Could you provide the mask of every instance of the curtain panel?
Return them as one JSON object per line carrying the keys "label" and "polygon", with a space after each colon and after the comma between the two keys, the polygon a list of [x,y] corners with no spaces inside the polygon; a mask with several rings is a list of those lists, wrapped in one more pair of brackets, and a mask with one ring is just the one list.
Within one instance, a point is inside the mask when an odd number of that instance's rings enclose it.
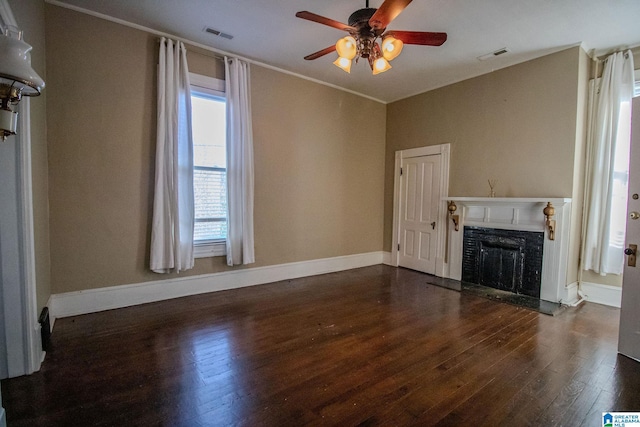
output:
{"label": "curtain panel", "polygon": [[226,244],[227,248],[227,262],[228,266],[255,263],[253,220],[254,186],[253,143],[251,112],[250,85],[249,64],[236,58],[225,58],[225,72],[227,119],[227,163],[228,219]]}
{"label": "curtain panel", "polygon": [[184,44],[162,37],[160,44],[158,72],[157,127],[155,185],[151,242],[150,267],[153,272],[161,273],[178,272],[190,269],[194,266],[193,247],[194,209],[193,178],[193,155],[191,117],[191,100],[189,75]]}
{"label": "curtain panel", "polygon": [[589,135],[587,157],[586,196],[586,225],[583,231],[583,268],[603,275],[610,274],[621,274],[623,270],[624,226],[626,219],[626,176],[628,176],[628,159],[630,146],[631,102],[634,88],[634,71],[633,56],[630,51],[613,53],[606,59],[602,78],[596,81],[592,93],[592,110],[589,117]]}

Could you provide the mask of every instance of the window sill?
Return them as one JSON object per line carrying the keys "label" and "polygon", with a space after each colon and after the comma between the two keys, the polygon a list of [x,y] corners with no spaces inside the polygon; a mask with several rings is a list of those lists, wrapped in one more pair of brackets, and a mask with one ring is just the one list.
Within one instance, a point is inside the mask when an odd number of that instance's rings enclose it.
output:
{"label": "window sill", "polygon": [[226,243],[223,239],[218,241],[204,243],[194,244],[194,258],[206,258],[226,255]]}

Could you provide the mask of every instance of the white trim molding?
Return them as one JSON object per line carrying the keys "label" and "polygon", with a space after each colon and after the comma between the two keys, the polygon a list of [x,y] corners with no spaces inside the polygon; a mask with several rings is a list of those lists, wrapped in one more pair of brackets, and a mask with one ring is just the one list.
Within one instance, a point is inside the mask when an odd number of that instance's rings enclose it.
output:
{"label": "white trim molding", "polygon": [[383,259],[382,263],[386,265],[393,266],[397,266],[392,263],[392,257],[391,252],[389,252],[385,251],[384,253],[383,251]]}
{"label": "white trim molding", "polygon": [[600,304],[620,308],[621,306],[622,287],[586,282],[580,282],[580,289],[586,301]]}
{"label": "white trim molding", "polygon": [[245,287],[322,274],[375,265],[383,263],[384,253],[380,251],[367,253],[261,267],[195,276],[94,289],[52,295],[49,306],[51,321],[60,318],[90,313],[199,294]]}
{"label": "white trim molding", "polygon": [[560,295],[560,299],[558,302],[565,305],[576,305],[580,302],[582,302],[580,298],[578,282],[577,281],[566,285]]}
{"label": "white trim molding", "polygon": [[21,133],[18,137],[22,165],[21,170],[21,180],[22,230],[23,254],[24,266],[23,264],[25,287],[25,318],[27,338],[27,354],[29,358],[27,370],[28,375],[39,370],[44,356],[41,339],[41,328],[38,322],[38,311],[36,289],[36,269],[33,212],[33,196],[32,183],[30,99],[27,97],[23,97],[19,106],[20,112],[19,116]]}

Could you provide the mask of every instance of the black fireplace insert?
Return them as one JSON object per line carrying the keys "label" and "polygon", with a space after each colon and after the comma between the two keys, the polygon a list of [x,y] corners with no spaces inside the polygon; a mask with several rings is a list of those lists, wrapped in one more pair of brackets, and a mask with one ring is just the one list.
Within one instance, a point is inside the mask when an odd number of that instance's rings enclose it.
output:
{"label": "black fireplace insert", "polygon": [[463,247],[462,281],[472,283],[539,298],[541,285],[542,260],[544,241],[544,232],[536,232],[464,226]]}

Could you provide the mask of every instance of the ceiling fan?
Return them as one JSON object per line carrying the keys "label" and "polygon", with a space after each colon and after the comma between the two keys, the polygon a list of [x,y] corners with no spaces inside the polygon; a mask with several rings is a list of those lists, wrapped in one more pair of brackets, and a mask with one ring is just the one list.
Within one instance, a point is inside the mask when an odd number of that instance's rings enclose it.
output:
{"label": "ceiling fan", "polygon": [[[367,59],[374,75],[384,72],[391,68],[389,62],[399,55],[404,44],[440,46],[447,40],[447,34],[442,32],[400,31],[385,31],[388,24],[400,14],[412,0],[385,0],[378,9],[369,7],[369,1],[366,0],[366,7],[358,10],[351,14],[348,20],[348,25],[307,11],[301,11],[295,14],[298,17],[349,32],[349,36],[341,38],[336,44],[304,57],[305,60],[313,60],[337,50],[339,56],[334,64],[345,71],[350,72],[352,60],[362,58]],[[377,40],[381,38],[381,44]]]}

